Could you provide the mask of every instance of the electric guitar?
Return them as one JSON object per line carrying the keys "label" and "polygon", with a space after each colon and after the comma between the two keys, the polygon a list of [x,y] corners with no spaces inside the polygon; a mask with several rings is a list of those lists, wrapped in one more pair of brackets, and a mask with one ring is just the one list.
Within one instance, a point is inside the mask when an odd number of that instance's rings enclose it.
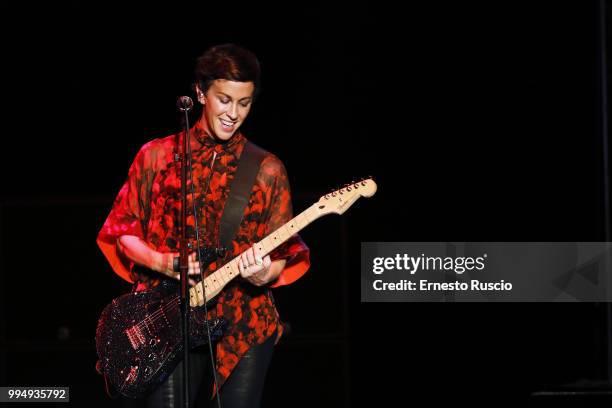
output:
{"label": "electric guitar", "polygon": [[[144,396],[164,381],[174,370],[182,357],[183,344],[181,330],[179,286],[178,282],[165,280],[153,289],[125,294],[115,299],[104,309],[98,322],[96,333],[96,347],[99,359],[97,367],[114,389],[125,396],[135,398]],[[332,213],[343,214],[359,197],[370,197],[377,191],[376,183],[370,178],[350,184],[323,196],[314,204],[262,240],[254,244],[264,256],[319,217]],[[222,318],[206,319],[204,305],[211,306],[214,299],[231,280],[240,274],[238,256],[219,268],[189,290],[190,309],[190,347],[196,347],[208,343],[207,320],[212,342],[221,337],[225,323]]]}

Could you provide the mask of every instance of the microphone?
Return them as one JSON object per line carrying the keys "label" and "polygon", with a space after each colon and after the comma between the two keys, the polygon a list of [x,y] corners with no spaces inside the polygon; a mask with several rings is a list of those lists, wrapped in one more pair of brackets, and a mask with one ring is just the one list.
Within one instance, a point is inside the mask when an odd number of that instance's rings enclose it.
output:
{"label": "microphone", "polygon": [[188,96],[180,96],[177,101],[177,108],[182,112],[190,111],[193,107],[193,103],[192,99]]}

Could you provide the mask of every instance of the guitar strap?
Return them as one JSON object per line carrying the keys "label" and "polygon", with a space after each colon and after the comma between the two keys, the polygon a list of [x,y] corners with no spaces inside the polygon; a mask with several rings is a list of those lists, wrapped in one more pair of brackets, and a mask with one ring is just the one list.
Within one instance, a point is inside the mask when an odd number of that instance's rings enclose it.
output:
{"label": "guitar strap", "polygon": [[266,151],[253,143],[248,141],[242,151],[235,176],[231,184],[229,194],[221,217],[219,229],[219,241],[221,246],[227,248],[231,253],[232,240],[238,232],[243,216],[245,210],[249,202],[251,192],[262,161],[266,155]]}
{"label": "guitar strap", "polygon": [[[236,173],[230,187],[230,191],[221,216],[219,231],[219,245],[231,252],[232,240],[236,235],[239,229],[243,216],[245,210],[249,202],[251,191],[261,164],[267,152],[253,143],[247,141],[240,156]],[[179,257],[175,257],[173,267],[175,272],[180,272],[179,261]],[[134,289],[137,284],[135,281]]]}

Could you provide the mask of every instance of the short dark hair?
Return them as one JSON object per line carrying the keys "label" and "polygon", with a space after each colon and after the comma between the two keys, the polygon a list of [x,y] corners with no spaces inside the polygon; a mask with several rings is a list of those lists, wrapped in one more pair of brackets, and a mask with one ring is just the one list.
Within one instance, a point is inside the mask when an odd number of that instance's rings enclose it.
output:
{"label": "short dark hair", "polygon": [[198,86],[202,92],[206,92],[209,88],[214,80],[221,79],[242,82],[254,82],[254,93],[257,94],[260,87],[260,64],[255,54],[248,50],[235,44],[229,43],[214,46],[205,51],[196,61],[195,76]]}

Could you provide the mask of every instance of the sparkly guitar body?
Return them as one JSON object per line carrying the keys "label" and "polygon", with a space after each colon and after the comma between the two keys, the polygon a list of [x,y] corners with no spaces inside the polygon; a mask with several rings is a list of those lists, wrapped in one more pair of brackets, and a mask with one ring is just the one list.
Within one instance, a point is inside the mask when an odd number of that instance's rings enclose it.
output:
{"label": "sparkly guitar body", "polygon": [[[96,332],[96,346],[99,358],[98,369],[116,390],[128,397],[136,398],[144,396],[166,380],[181,360],[183,347],[181,328],[179,284],[173,281],[165,281],[153,289],[123,295],[113,300],[103,311],[99,320]],[[207,344],[208,340],[203,305],[190,309],[190,346],[195,347]],[[209,320],[211,339],[213,342],[220,337],[225,323],[223,319],[216,318]],[[207,307],[212,307],[213,300],[207,303]]]}

